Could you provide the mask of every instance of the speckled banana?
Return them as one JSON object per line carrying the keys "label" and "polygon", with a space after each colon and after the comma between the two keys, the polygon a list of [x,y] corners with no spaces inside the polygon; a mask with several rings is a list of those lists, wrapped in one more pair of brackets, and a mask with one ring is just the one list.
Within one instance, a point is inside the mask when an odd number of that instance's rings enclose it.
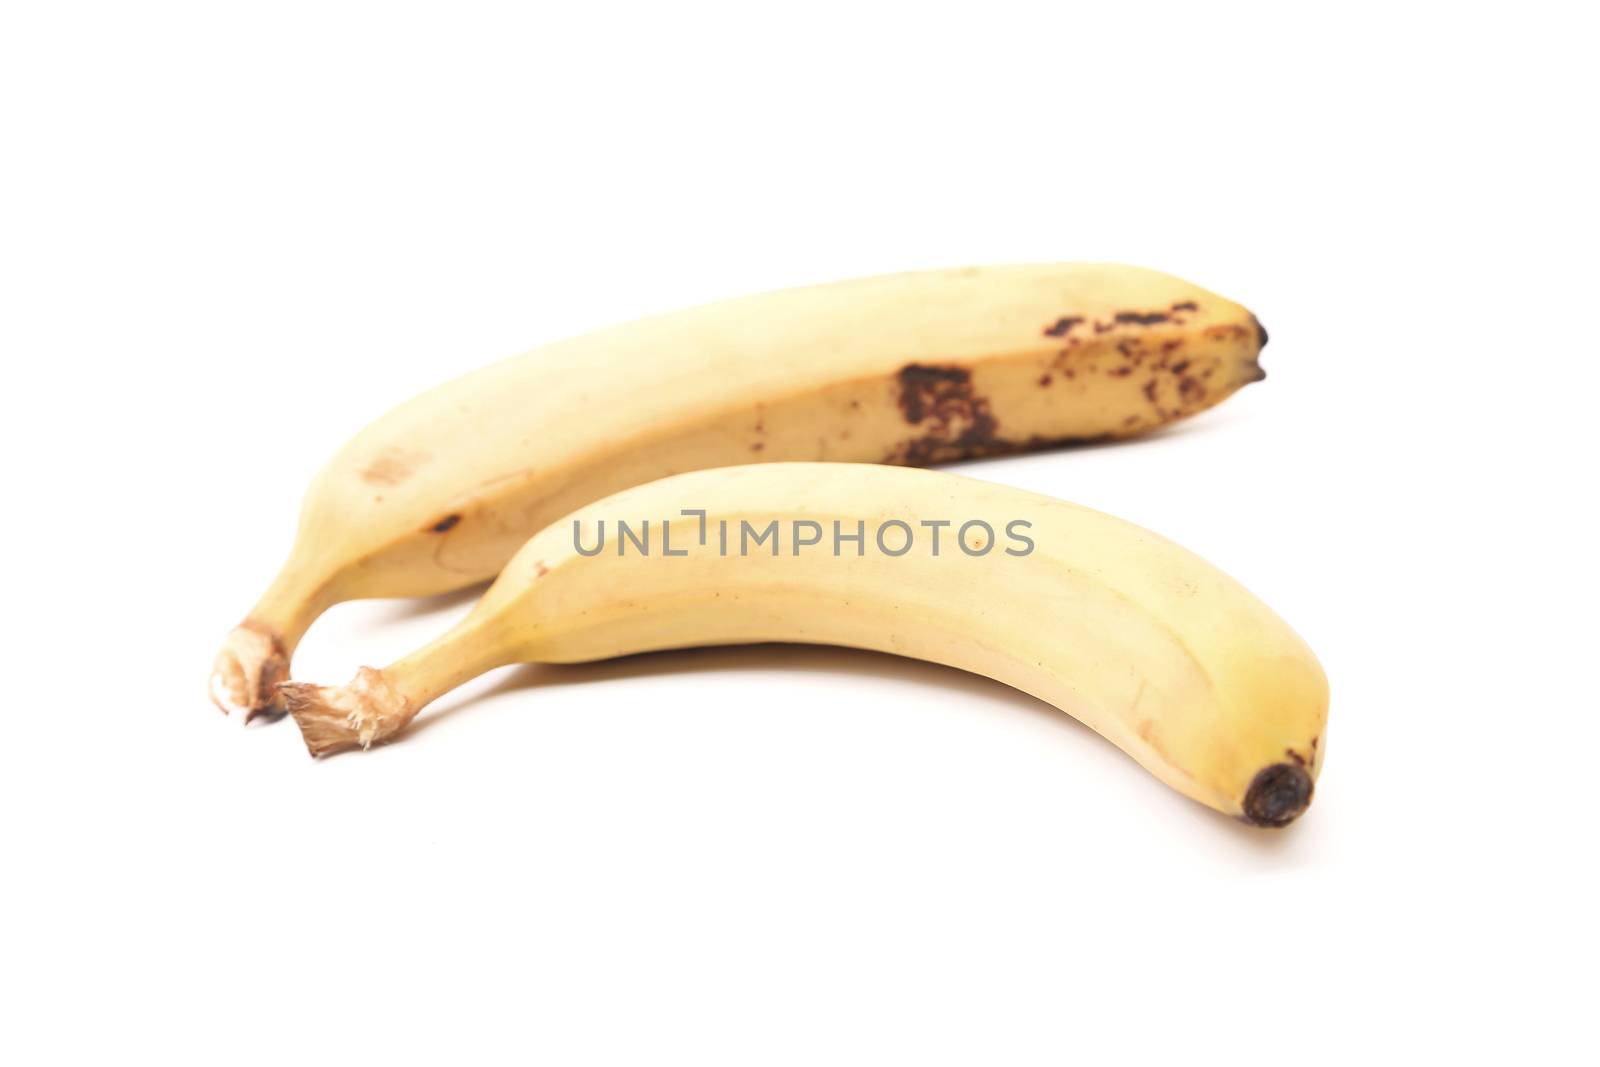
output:
{"label": "speckled banana", "polygon": [[267,707],[301,636],[323,610],[347,599],[435,594],[492,578],[530,535],[560,515],[622,488],[686,470],[777,460],[823,460],[923,465],[971,456],[1135,434],[1207,408],[1262,375],[1256,360],[1266,336],[1246,309],[1184,281],[1152,271],[1116,265],[1028,265],[902,274],[761,295],[657,317],[550,345],[457,379],[408,402],[356,435],[316,477],[304,502],[297,540],[279,575],[217,656],[210,689],[219,707],[257,712]]}
{"label": "speckled banana", "polygon": [[1007,683],[1076,716],[1178,791],[1214,808],[1261,825],[1286,825],[1307,807],[1322,759],[1328,701],[1327,680],[1311,651],[1289,627],[1240,585],[1192,553],[1127,522],[1069,503],[948,473],[866,464],[786,463],[692,472],[623,491],[540,531],[516,555],[469,616],[439,639],[381,671],[365,667],[342,689],[286,682],[281,694],[315,756],[381,741],[399,732],[429,701],[487,670],[517,662],[570,663],[671,648],[754,642],[801,642],[872,649],[954,666]]}

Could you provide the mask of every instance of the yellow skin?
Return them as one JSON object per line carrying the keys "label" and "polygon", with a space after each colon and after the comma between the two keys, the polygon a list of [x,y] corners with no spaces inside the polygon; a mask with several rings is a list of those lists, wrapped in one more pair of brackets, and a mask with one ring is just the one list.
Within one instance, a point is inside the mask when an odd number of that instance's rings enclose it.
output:
{"label": "yellow skin", "polygon": [[[314,755],[375,743],[398,733],[427,703],[489,669],[518,662],[572,663],[671,648],[758,642],[818,643],[870,649],[946,664],[1002,681],[1075,715],[1176,790],[1219,811],[1265,825],[1283,825],[1303,811],[1322,761],[1328,701],[1327,681],[1313,654],[1289,627],[1239,584],[1185,549],[1121,520],[1069,503],[951,474],[876,465],[785,463],[694,472],[637,487],[588,506],[534,536],[507,566],[470,615],[446,635],[381,671],[363,668],[351,685],[339,689],[287,683],[281,692]],[[885,555],[875,543],[875,530],[892,518],[908,524],[915,536],[905,555]],[[956,539],[962,523],[983,519],[995,532],[993,549],[970,556]],[[741,521],[760,531],[778,520],[779,555],[766,542],[740,556]],[[823,543],[792,551],[796,519],[819,523]],[[649,555],[616,535],[619,519],[636,532],[649,519]],[[847,542],[833,555],[833,522],[849,534],[865,523],[864,555]],[[599,555],[582,555],[574,545],[574,522],[585,548],[594,549],[603,520],[608,536]],[[1027,554],[1008,533],[1015,520],[1034,547]],[[936,555],[927,521],[946,520]],[[975,552],[988,538],[975,526],[963,538]],[[886,544],[898,551],[905,533],[891,529]],[[683,509],[705,510],[706,545],[700,545],[701,518]],[[719,532],[724,519],[731,533],[724,555]]]}
{"label": "yellow skin", "polygon": [[217,656],[211,691],[220,707],[256,713],[268,707],[302,635],[323,610],[343,600],[436,594],[493,578],[529,536],[556,518],[609,493],[683,471],[769,461],[816,460],[923,465],[971,456],[1137,434],[1205,409],[1262,375],[1256,359],[1266,336],[1248,310],[1179,279],[1135,267],[1059,263],[913,273],[765,294],[661,316],[552,344],[464,376],[405,403],[355,436],[316,477],[304,501],[297,541],[277,578]]}

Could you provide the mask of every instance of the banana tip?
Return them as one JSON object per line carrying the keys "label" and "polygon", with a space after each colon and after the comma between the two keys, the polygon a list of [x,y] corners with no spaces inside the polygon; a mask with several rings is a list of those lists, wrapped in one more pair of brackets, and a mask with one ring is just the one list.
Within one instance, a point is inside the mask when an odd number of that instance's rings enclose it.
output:
{"label": "banana tip", "polygon": [[342,687],[324,687],[287,681],[278,690],[281,703],[297,724],[310,754],[317,758],[356,748],[364,749],[387,739],[404,727],[414,713],[409,704],[387,681],[380,671],[363,666],[349,685]]}
{"label": "banana tip", "polygon": [[1268,343],[1268,333],[1258,318],[1251,314],[1250,319],[1256,333],[1257,341],[1257,347],[1255,353],[1247,360],[1244,384],[1252,384],[1266,379],[1268,373],[1260,365],[1261,353]]}
{"label": "banana tip", "polygon": [[247,621],[229,633],[214,661],[210,682],[210,694],[213,702],[224,714],[245,713],[246,722],[273,708],[276,690],[288,675],[288,658],[281,640],[271,631]]}
{"label": "banana tip", "polygon": [[318,758],[340,751],[361,746],[357,717],[349,708],[336,705],[337,691],[309,684],[291,682],[283,685],[279,691],[280,700],[299,728],[308,750],[313,757]]}
{"label": "banana tip", "polygon": [[1253,825],[1267,827],[1285,827],[1306,810],[1312,798],[1313,780],[1304,767],[1286,763],[1277,763],[1264,768],[1256,774],[1247,791],[1243,804],[1243,818]]}
{"label": "banana tip", "polygon": [[1265,348],[1269,339],[1268,332],[1258,318],[1252,314],[1250,317],[1255,329],[1257,335],[1258,343],[1257,352]]}

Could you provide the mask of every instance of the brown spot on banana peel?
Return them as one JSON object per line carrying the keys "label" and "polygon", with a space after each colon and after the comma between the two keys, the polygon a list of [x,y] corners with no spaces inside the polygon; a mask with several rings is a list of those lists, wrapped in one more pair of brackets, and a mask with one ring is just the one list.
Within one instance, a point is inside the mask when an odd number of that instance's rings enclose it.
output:
{"label": "brown spot on banana peel", "polygon": [[1174,302],[1167,310],[1124,310],[1115,312],[1109,322],[1094,321],[1093,328],[1095,333],[1100,334],[1109,332],[1120,326],[1130,325],[1147,327],[1169,323],[1183,325],[1186,320],[1180,316],[1184,313],[1197,313],[1200,309],[1198,303],[1191,301]]}
{"label": "brown spot on banana peel", "polygon": [[1119,435],[1112,433],[1051,436],[1034,434],[1023,440],[996,439],[981,445],[967,446],[923,438],[905,442],[886,455],[880,462],[894,465],[921,466],[964,459],[986,458],[1036,452],[1049,449],[1093,445],[1115,440]]}
{"label": "brown spot on banana peel", "polygon": [[1242,818],[1253,825],[1276,828],[1286,826],[1304,812],[1311,802],[1314,786],[1311,776],[1303,766],[1279,762],[1264,768],[1257,773],[1248,788],[1242,806]]}
{"label": "brown spot on banana peel", "polygon": [[1052,325],[1046,327],[1043,332],[1044,336],[1057,338],[1067,336],[1075,326],[1080,324],[1085,320],[1080,316],[1065,316],[1060,318]]}
{"label": "brown spot on banana peel", "polygon": [[972,387],[970,370],[957,366],[940,366],[912,363],[903,367],[896,376],[898,389],[897,402],[906,421],[913,425],[927,425],[927,431],[921,436],[908,440],[884,461],[921,467],[948,458],[986,454],[1005,445],[997,437],[998,422],[992,414],[987,398],[976,394]]}
{"label": "brown spot on banana peel", "polygon": [[401,448],[391,447],[383,451],[358,471],[359,477],[368,484],[389,487],[396,486],[407,480],[429,458],[424,453],[408,451]]}
{"label": "brown spot on banana peel", "polygon": [[443,534],[457,526],[462,521],[462,515],[458,513],[450,513],[428,528],[428,532]]}
{"label": "brown spot on banana peel", "polygon": [[940,366],[912,363],[901,368],[897,375],[899,390],[897,401],[906,421],[917,425],[927,418],[946,420],[960,407],[970,411],[974,404],[970,381],[971,373],[969,369],[957,366]]}
{"label": "brown spot on banana peel", "polygon": [[[898,401],[906,420],[915,425],[930,424],[929,432],[901,443],[883,458],[882,462],[897,465],[922,466],[968,458],[1008,455],[1052,448],[1098,443],[1112,439],[1113,434],[1047,436],[1034,434],[1023,440],[1009,440],[998,436],[999,423],[990,410],[988,399],[972,391],[970,371],[962,367],[909,364],[896,375],[900,390]],[[963,424],[961,430],[952,432],[957,423]]]}
{"label": "brown spot on banana peel", "polygon": [[1167,312],[1150,312],[1123,311],[1115,313],[1114,324],[1150,326],[1168,322],[1172,316]]}

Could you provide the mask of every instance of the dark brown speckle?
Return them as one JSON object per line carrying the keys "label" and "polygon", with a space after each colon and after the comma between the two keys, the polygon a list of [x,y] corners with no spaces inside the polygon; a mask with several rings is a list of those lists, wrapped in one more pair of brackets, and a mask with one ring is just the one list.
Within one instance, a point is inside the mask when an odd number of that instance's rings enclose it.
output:
{"label": "dark brown speckle", "polygon": [[1259,771],[1250,784],[1242,805],[1243,816],[1246,821],[1258,826],[1279,827],[1288,825],[1308,807],[1313,794],[1313,782],[1308,772],[1302,767],[1287,763],[1275,763]]}

